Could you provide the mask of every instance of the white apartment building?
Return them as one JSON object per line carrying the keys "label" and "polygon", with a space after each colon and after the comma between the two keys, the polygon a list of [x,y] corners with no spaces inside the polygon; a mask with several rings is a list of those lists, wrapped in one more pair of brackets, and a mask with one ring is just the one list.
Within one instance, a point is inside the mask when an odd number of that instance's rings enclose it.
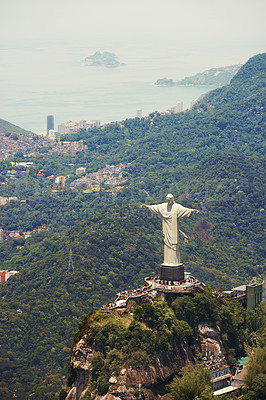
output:
{"label": "white apartment building", "polygon": [[78,132],[79,129],[97,128],[100,127],[101,124],[99,120],[92,120],[89,122],[85,121],[87,120],[82,120],[78,123],[70,120],[65,123],[58,125],[58,132],[61,134],[70,134]]}
{"label": "white apartment building", "polygon": [[69,120],[65,123],[58,125],[58,132],[61,134],[67,134],[76,133],[79,128],[79,127],[78,123],[74,122]]}
{"label": "white apartment building", "polygon": [[169,108],[167,111],[171,113],[179,113],[183,111],[183,102],[179,101],[181,102],[179,102],[175,105]]}

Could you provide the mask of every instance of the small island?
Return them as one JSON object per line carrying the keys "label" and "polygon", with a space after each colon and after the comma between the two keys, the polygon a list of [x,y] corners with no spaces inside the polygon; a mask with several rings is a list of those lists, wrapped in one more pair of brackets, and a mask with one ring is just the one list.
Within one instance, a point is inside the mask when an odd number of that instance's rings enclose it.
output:
{"label": "small island", "polygon": [[173,86],[175,85],[175,81],[174,83],[173,79],[163,78],[159,79],[155,82],[155,85],[162,86]]}
{"label": "small island", "polygon": [[176,81],[176,82],[172,79],[164,78],[158,79],[155,83],[155,85],[162,86],[211,86],[218,87],[223,86],[229,84],[234,75],[237,73],[241,66],[241,63],[236,65],[226,66],[227,67],[214,68],[197,74],[190,77],[185,77],[184,79]]}
{"label": "small island", "polygon": [[105,51],[103,53],[99,52],[95,52],[94,54],[90,56],[85,58],[85,62],[87,66],[97,66],[112,67],[112,68],[120,66],[126,64],[120,62],[115,54]]}

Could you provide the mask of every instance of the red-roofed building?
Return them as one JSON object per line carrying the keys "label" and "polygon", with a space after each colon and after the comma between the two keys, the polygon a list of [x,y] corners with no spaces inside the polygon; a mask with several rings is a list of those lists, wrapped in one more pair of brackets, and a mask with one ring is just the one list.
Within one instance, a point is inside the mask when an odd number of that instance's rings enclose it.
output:
{"label": "red-roofed building", "polygon": [[0,270],[0,281],[1,283],[7,281],[10,277],[10,276],[14,275],[18,273],[18,271],[12,271],[4,270]]}

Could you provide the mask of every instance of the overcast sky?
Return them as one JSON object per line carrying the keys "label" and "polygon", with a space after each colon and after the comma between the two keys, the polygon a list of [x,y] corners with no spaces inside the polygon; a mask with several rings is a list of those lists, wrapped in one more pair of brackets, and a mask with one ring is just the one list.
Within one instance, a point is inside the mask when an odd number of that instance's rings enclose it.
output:
{"label": "overcast sky", "polygon": [[52,41],[56,43],[82,41],[102,43],[107,47],[116,42],[122,45],[128,45],[132,46],[140,44],[143,48],[167,43],[171,46],[180,43],[189,50],[204,49],[215,52],[227,52],[245,58],[265,51],[265,30],[266,0],[116,0],[0,0],[0,45],[18,44],[22,45]]}

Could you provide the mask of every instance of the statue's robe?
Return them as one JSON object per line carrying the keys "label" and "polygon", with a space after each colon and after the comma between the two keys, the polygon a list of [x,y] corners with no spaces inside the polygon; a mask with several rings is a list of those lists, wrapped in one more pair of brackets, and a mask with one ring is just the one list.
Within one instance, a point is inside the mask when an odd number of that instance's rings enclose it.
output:
{"label": "statue's robe", "polygon": [[176,203],[171,204],[165,203],[155,205],[148,205],[147,208],[151,210],[152,213],[158,215],[162,219],[162,223],[164,238],[164,265],[175,266],[180,264],[180,255],[178,243],[178,224],[179,218],[189,218],[195,211],[194,209],[190,209]]}

